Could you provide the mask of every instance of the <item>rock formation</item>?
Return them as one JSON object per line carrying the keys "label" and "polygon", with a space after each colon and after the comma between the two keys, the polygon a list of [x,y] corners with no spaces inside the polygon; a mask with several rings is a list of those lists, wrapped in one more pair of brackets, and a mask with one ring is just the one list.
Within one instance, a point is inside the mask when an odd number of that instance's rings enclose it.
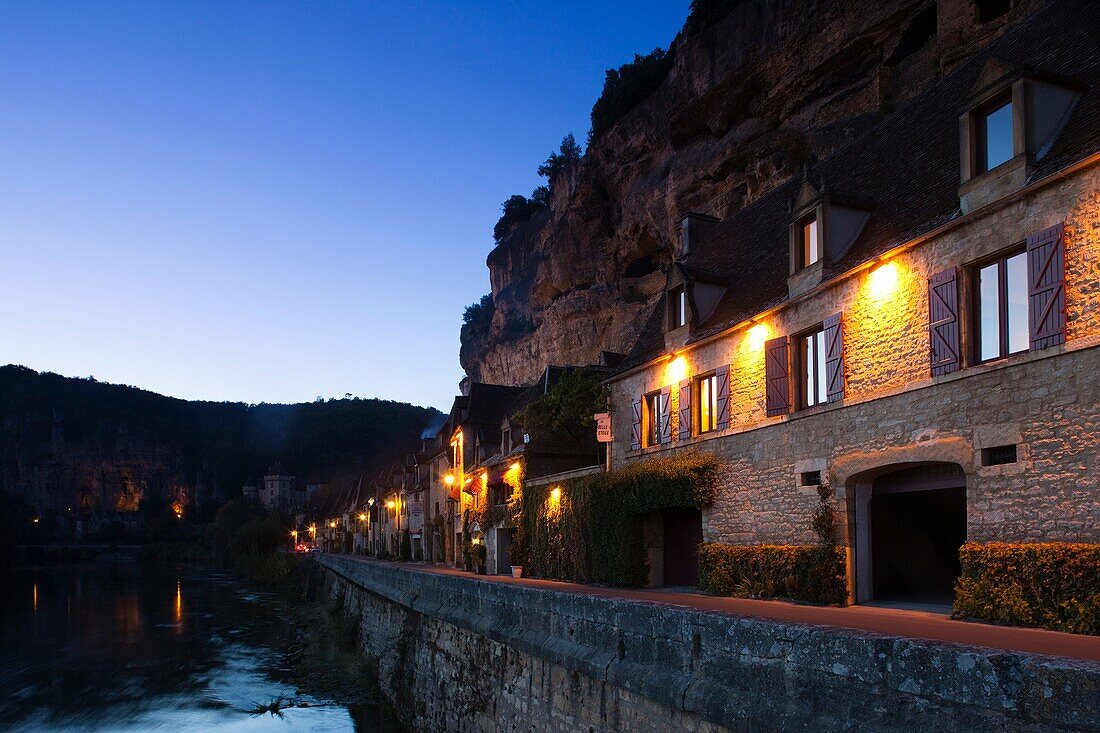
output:
{"label": "rock formation", "polygon": [[1044,3],[1039,0],[849,0],[695,0],[691,16],[670,47],[672,70],[652,94],[591,143],[583,159],[555,181],[551,204],[511,231],[488,256],[494,313],[485,327],[464,327],[460,360],[470,380],[520,385],[535,380],[546,364],[597,363],[602,351],[627,352],[664,288],[664,270],[678,253],[678,219],[689,210],[721,218],[795,176],[809,157],[823,158],[891,114],[904,114],[905,102],[988,43],[1006,27]]}

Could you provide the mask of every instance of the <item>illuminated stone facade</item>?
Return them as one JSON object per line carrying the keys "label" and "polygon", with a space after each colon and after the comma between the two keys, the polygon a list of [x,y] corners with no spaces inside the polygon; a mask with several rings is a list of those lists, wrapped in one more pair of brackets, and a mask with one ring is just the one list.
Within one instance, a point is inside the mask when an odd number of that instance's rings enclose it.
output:
{"label": "illuminated stone facade", "polygon": [[[842,542],[849,547],[853,600],[871,598],[859,590],[858,546],[858,490],[883,472],[930,464],[958,466],[964,475],[966,540],[975,541],[1059,541],[1100,542],[1100,481],[1097,462],[1100,431],[1100,169],[1090,157],[1062,177],[1053,177],[892,249],[887,256],[834,276],[807,292],[715,336],[667,352],[619,375],[611,384],[614,424],[613,465],[619,466],[667,451],[700,450],[716,453],[726,463],[718,501],[703,517],[705,540],[739,544],[813,542],[810,519],[818,499],[816,486],[803,475],[816,471],[835,490],[835,505],[842,520]],[[973,338],[971,265],[1059,222],[1064,225],[1066,343],[977,365],[969,353]],[[836,313],[842,314],[844,398],[776,417],[766,417],[765,342],[777,336],[796,334]],[[929,277],[952,267],[958,267],[962,366],[951,374],[930,376]],[[729,428],[680,438],[679,382],[726,365],[730,367]],[[671,440],[651,447],[634,448],[630,416],[639,397],[671,386]],[[1014,445],[1015,460],[995,464],[983,450]]]}

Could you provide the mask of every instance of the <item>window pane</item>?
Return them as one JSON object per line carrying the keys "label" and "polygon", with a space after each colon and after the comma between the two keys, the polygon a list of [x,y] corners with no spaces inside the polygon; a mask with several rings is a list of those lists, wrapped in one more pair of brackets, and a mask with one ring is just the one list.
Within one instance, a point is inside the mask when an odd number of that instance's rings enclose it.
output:
{"label": "window pane", "polygon": [[1000,330],[998,270],[998,264],[993,264],[983,268],[979,272],[979,302],[980,356],[981,360],[996,358],[1000,356],[999,336]]}
{"label": "window pane", "polygon": [[803,251],[803,263],[805,267],[813,264],[819,260],[818,232],[817,222],[816,218],[807,222],[803,227],[802,237]]}
{"label": "window pane", "polygon": [[805,406],[812,406],[814,403],[815,392],[813,372],[813,336],[802,337],[800,347],[800,364],[803,369],[803,393]]}
{"label": "window pane", "polygon": [[711,381],[708,377],[700,382],[700,431],[703,432],[710,430],[710,385]]}
{"label": "window pane", "polygon": [[679,293],[678,325],[682,326],[686,324],[686,290],[681,289]]}
{"label": "window pane", "polygon": [[1007,329],[1009,353],[1027,350],[1029,346],[1028,295],[1026,253],[1021,253],[1006,260],[1007,293]]}
{"label": "window pane", "polygon": [[986,115],[983,120],[984,127],[986,170],[991,169],[1007,161],[1013,157],[1012,131],[1012,110],[1011,103],[1007,103]]}
{"label": "window pane", "polygon": [[815,349],[816,363],[815,368],[817,380],[817,403],[823,403],[826,401],[827,389],[825,361],[824,331],[815,334]]}

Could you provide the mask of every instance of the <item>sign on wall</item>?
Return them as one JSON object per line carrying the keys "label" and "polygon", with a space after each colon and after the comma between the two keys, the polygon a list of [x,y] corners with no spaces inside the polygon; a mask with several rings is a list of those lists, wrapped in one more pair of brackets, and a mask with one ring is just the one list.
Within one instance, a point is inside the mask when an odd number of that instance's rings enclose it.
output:
{"label": "sign on wall", "polygon": [[611,418],[610,413],[598,413],[593,416],[597,427],[597,440],[600,442],[612,442],[611,423]]}

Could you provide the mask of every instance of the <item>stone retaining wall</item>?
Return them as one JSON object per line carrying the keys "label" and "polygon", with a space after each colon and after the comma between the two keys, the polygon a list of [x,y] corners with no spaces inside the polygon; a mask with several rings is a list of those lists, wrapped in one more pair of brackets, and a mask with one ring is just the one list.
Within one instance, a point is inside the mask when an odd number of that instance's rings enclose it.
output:
{"label": "stone retaining wall", "polygon": [[400,716],[416,731],[769,731],[936,730],[1087,731],[1100,727],[1100,665],[698,611],[671,606],[597,597],[458,576],[416,572],[399,566],[323,555],[317,561],[326,568],[325,592],[361,621],[363,651],[377,661],[382,689]]}

